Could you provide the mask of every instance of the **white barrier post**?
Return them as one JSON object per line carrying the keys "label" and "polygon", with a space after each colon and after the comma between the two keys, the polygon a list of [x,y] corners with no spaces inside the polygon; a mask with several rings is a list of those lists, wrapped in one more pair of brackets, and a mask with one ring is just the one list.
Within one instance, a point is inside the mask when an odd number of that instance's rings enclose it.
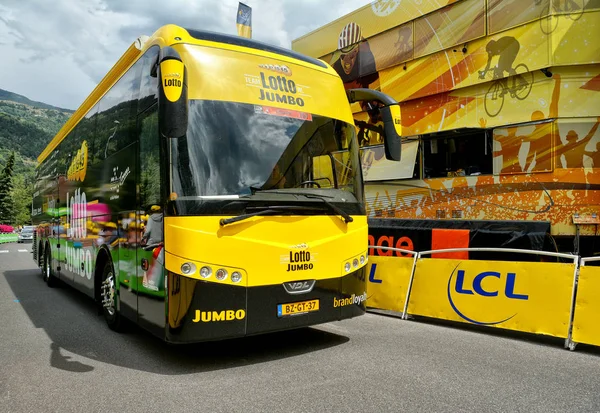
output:
{"label": "white barrier post", "polygon": [[580,268],[585,266],[587,262],[600,261],[600,257],[588,257],[584,258],[580,258],[576,265],[576,271],[574,277],[571,314],[568,339],[565,342],[565,347],[572,351],[575,350],[577,343],[572,340],[572,332],[574,320],[574,314],[576,302],[576,288],[578,283],[578,279],[579,273]]}
{"label": "white barrier post", "polygon": [[570,313],[569,324],[568,336],[565,340],[564,348],[573,351],[577,345],[572,340],[572,331],[573,327],[575,306],[577,286],[580,264],[580,257],[575,255],[574,259],[574,265],[575,267],[574,272],[572,292]]}

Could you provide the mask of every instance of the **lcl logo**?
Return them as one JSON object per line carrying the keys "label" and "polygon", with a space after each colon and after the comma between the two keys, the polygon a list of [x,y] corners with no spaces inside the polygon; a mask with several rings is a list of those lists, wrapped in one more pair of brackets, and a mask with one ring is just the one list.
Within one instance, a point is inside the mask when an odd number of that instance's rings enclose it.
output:
{"label": "lcl logo", "polygon": [[290,294],[300,294],[309,292],[313,289],[315,284],[315,280],[303,280],[305,281],[285,282],[283,284],[284,289]]}
{"label": "lcl logo", "polygon": [[[463,296],[497,297],[501,294],[508,299],[514,300],[527,301],[530,297],[526,294],[520,294],[516,292],[517,273],[511,272],[504,274],[494,271],[487,271],[477,274],[469,285],[465,283],[465,270],[456,271],[456,267],[449,278],[447,290],[449,302],[455,313],[465,320],[472,323],[482,325],[493,325],[502,323],[508,321],[516,315],[515,313],[508,317],[492,321],[482,321],[466,315],[464,311],[461,311],[456,303],[457,295],[453,300],[453,294],[459,294]],[[504,288],[489,288],[490,283],[488,283],[488,289],[483,288],[484,280],[490,278],[497,278],[496,286]]]}

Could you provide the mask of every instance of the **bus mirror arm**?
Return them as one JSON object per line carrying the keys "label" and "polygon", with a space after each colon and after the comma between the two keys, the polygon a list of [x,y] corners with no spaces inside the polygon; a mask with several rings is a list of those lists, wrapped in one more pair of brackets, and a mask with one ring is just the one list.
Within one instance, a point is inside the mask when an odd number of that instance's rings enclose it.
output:
{"label": "bus mirror arm", "polygon": [[384,126],[384,132],[383,134],[386,159],[396,161],[400,161],[401,157],[401,126],[400,107],[398,102],[388,95],[379,91],[365,88],[347,90],[347,96],[350,104],[363,101],[371,102],[376,101],[384,105],[379,109]]}

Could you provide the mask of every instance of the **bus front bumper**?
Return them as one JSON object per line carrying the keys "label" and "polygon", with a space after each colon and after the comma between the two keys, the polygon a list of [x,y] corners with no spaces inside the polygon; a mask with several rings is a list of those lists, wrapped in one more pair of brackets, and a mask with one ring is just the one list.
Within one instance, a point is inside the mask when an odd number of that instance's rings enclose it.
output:
{"label": "bus front bumper", "polygon": [[342,277],[317,280],[310,291],[295,294],[287,291],[283,284],[252,287],[236,286],[194,279],[172,273],[168,274],[168,291],[166,340],[175,343],[188,343],[224,339],[304,327],[350,318],[364,314],[366,309],[366,266]]}

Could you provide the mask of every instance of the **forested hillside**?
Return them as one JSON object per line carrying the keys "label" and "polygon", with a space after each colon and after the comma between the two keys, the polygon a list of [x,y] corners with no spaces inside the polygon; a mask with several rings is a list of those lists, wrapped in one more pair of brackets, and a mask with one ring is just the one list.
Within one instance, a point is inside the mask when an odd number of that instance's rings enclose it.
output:
{"label": "forested hillside", "polygon": [[71,115],[72,111],[33,101],[23,96],[0,89],[0,170],[4,167],[11,153],[15,151],[15,161],[13,173],[13,188],[11,194],[15,210],[12,217],[0,217],[0,223],[15,225],[22,225],[30,221],[29,215],[36,159],[43,149],[59,130]]}

